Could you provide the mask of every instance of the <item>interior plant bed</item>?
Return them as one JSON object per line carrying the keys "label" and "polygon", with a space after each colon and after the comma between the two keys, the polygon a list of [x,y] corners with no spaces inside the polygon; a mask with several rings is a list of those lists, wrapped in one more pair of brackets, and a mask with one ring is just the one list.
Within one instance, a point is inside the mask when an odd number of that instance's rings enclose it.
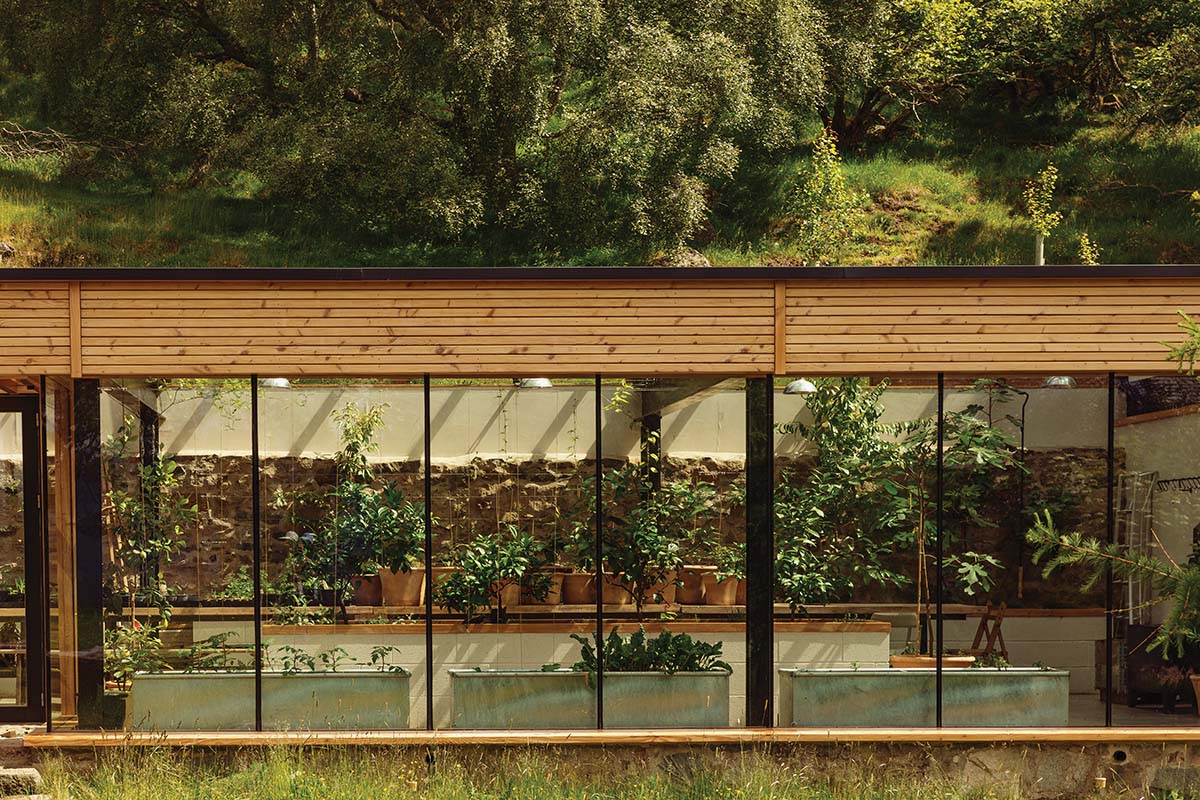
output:
{"label": "interior plant bed", "polygon": [[[615,627],[604,641],[604,721],[607,728],[713,728],[729,726],[730,665],[720,660],[722,645],[693,640],[689,635],[664,631],[651,639],[643,628],[625,638]],[[454,727],[466,729],[497,729],[594,728],[597,723],[597,652],[592,639],[573,633],[571,637],[581,645],[580,659],[568,670],[549,664],[538,670],[450,669]]]}
{"label": "interior plant bed", "polygon": [[[928,728],[936,725],[936,671],[926,669],[869,668],[865,669],[838,668],[830,669],[780,669],[779,719],[782,726],[813,727],[889,727],[898,724]],[[1070,673],[1065,670],[1011,667],[956,669],[943,672],[943,725],[950,727],[1065,727],[1068,723]]]}
{"label": "interior plant bed", "polygon": [[[262,675],[262,715],[264,728],[275,730],[368,730],[408,728],[410,675],[401,671],[347,670],[334,672],[298,672],[264,671]],[[133,676],[125,706],[125,729],[137,731],[206,730],[254,730],[255,673],[243,671],[141,673]]]}

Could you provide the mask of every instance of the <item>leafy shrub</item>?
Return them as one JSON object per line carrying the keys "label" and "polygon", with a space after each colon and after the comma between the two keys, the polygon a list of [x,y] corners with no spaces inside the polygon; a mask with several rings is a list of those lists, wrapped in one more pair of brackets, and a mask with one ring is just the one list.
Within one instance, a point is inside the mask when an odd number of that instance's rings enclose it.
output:
{"label": "leafy shrub", "polygon": [[550,575],[540,571],[548,562],[544,546],[531,535],[521,533],[514,525],[507,525],[502,533],[481,535],[455,553],[452,563],[460,569],[450,574],[438,584],[435,594],[435,602],[463,615],[468,622],[478,609],[493,610],[499,618],[505,611],[502,598],[505,588],[523,585],[535,599],[545,599],[550,587]]}
{"label": "leafy shrub", "polygon": [[[643,627],[628,637],[622,637],[615,626],[603,644],[603,667],[605,672],[662,672],[666,673],[732,671],[729,664],[721,660],[722,643],[708,643],[696,640],[687,634],[675,634],[665,630],[654,638],[648,638]],[[597,672],[597,654],[592,641],[577,634],[572,634],[572,638],[581,644],[581,658],[571,668],[576,671],[585,671],[593,675]]]}

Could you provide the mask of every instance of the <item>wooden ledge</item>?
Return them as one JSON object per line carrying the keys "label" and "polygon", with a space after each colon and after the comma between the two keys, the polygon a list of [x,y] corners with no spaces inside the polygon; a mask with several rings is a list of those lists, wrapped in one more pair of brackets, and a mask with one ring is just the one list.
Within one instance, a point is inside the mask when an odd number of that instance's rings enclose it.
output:
{"label": "wooden ledge", "polygon": [[112,732],[58,732],[25,735],[23,742],[27,748],[60,749],[123,747],[263,747],[286,746],[520,746],[729,745],[852,743],[882,742],[916,744],[945,743],[1033,743],[1110,744],[1151,743],[1200,743],[1200,719],[1195,728],[1050,728],[1000,729],[978,728],[936,729],[891,728],[883,729],[643,729],[615,730],[471,731],[223,732],[132,733]]}
{"label": "wooden ledge", "polygon": [[[596,631],[594,622],[542,621],[512,622],[501,624],[481,623],[468,625],[458,622],[437,621],[432,626],[434,635],[461,634],[588,634]],[[365,623],[334,624],[280,625],[265,624],[263,628],[263,636],[338,635],[425,635],[424,622],[375,624]],[[640,624],[649,634],[664,631],[696,633],[745,633],[745,623],[737,621],[694,621],[682,620],[670,621],[646,620],[640,623],[633,620],[606,620],[604,625],[606,632],[616,628],[625,634],[635,632]],[[800,620],[793,622],[776,621],[774,628],[776,632],[808,632],[812,633],[889,632],[892,624],[881,621]]]}

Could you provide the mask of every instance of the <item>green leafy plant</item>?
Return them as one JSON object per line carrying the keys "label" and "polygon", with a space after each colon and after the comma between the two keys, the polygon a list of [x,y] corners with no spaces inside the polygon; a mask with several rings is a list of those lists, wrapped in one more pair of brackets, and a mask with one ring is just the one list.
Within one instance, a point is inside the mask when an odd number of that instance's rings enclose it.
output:
{"label": "green leafy plant", "polygon": [[332,672],[336,672],[343,666],[351,661],[349,654],[343,647],[335,647],[329,650],[323,651],[318,654],[318,658],[325,671]]}
{"label": "green leafy plant", "polygon": [[1079,237],[1078,254],[1080,264],[1087,266],[1099,266],[1102,255],[1101,248],[1095,244],[1086,232],[1081,232]]}
{"label": "green leafy plant", "polygon": [[746,547],[744,542],[734,542],[734,543],[718,545],[713,551],[713,558],[716,568],[715,578],[720,582],[729,579],[744,580],[746,576]]}
{"label": "green leafy plant", "polygon": [[1062,214],[1054,209],[1054,194],[1058,179],[1058,171],[1054,164],[1050,163],[1026,184],[1023,195],[1026,210],[1033,223],[1036,232],[1035,255],[1035,263],[1040,266],[1044,264],[1044,239],[1062,222]]}
{"label": "green leafy plant", "polygon": [[384,645],[378,645],[371,650],[370,657],[370,664],[377,669],[383,672],[387,672],[397,674],[409,674],[408,670],[398,664],[392,663],[392,658],[401,652],[400,648],[394,646]]}
{"label": "green leafy plant", "polygon": [[1168,606],[1166,615],[1147,645],[1148,651],[1160,650],[1163,658],[1183,657],[1186,649],[1200,645],[1200,546],[1194,549],[1188,561],[1182,564],[1168,558],[1164,560],[1150,555],[1128,552],[1118,544],[1109,544],[1076,532],[1065,533],[1057,529],[1049,513],[1038,513],[1026,534],[1027,539],[1035,548],[1033,563],[1044,562],[1043,574],[1048,577],[1059,569],[1079,565],[1089,571],[1082,588],[1087,591],[1108,575],[1110,569],[1115,576],[1149,580],[1156,594],[1149,604]]}
{"label": "green leafy plant", "polygon": [[316,672],[316,658],[303,649],[289,645],[283,645],[279,647],[281,670],[282,675],[292,675],[302,672]]}
{"label": "green leafy plant", "polygon": [[285,511],[296,529],[283,536],[292,546],[282,570],[282,583],[291,583],[290,599],[295,606],[318,603],[321,592],[330,589],[334,598],[343,608],[355,578],[376,573],[382,566],[395,571],[408,571],[423,560],[425,531],[424,505],[409,501],[393,481],[377,488],[377,476],[368,455],[377,450],[376,436],[382,424],[386,404],[363,407],[350,403],[334,415],[340,430],[341,448],[334,456],[337,472],[334,486],[316,493],[277,494],[273,505]]}
{"label": "green leafy plant", "polygon": [[[687,634],[675,634],[665,630],[654,638],[647,637],[644,628],[639,626],[639,630],[627,637],[620,636],[618,628],[613,628],[603,645],[603,664],[605,672],[663,672],[669,674],[680,672],[732,672],[729,664],[721,660],[722,643],[708,643],[696,640]],[[585,671],[594,677],[598,668],[597,653],[593,641],[577,634],[572,634],[572,638],[581,645],[581,658],[571,668],[575,671]]]}
{"label": "green leafy plant", "polygon": [[797,242],[804,262],[809,265],[824,264],[836,260],[854,234],[868,197],[849,188],[843,170],[837,146],[837,135],[827,127],[813,143],[813,154],[807,173],[802,176],[792,198],[792,212],[798,221]]}
{"label": "green leafy plant", "polygon": [[[657,489],[652,486],[652,473],[643,464],[628,463],[604,473],[601,486],[605,499],[601,548],[605,570],[613,575],[623,590],[631,596],[639,620],[646,602],[653,600],[658,589],[675,575],[683,565],[685,552],[696,554],[707,550],[716,537],[717,506],[714,486],[701,481],[665,481]],[[573,520],[569,549],[577,565],[586,571],[594,569],[595,548],[594,527],[595,479],[585,480],[578,504],[571,516]]]}
{"label": "green leafy plant", "polygon": [[479,610],[490,610],[497,620],[502,620],[507,612],[503,602],[504,589],[514,586],[523,586],[535,599],[545,599],[551,585],[550,576],[541,570],[548,562],[544,544],[509,523],[497,534],[484,534],[455,552],[453,562],[458,568],[439,583],[435,591],[435,602],[449,609],[463,614],[465,621],[471,621]]}
{"label": "green leafy plant", "polygon": [[211,671],[227,672],[245,669],[248,663],[253,663],[253,643],[229,643],[238,633],[230,631],[212,635],[191,645],[185,653],[186,672]]}
{"label": "green leafy plant", "polygon": [[119,622],[104,632],[104,662],[106,675],[115,683],[118,690],[126,691],[134,675],[138,673],[159,672],[167,668],[167,663],[162,653],[162,643],[158,627],[144,624],[134,620],[129,623]]}
{"label": "green leafy plant", "polygon": [[1177,312],[1182,319],[1178,324],[1186,336],[1183,342],[1176,344],[1166,342],[1162,343],[1169,349],[1167,359],[1176,362],[1179,371],[1189,376],[1194,376],[1196,362],[1200,357],[1200,323],[1183,311]]}

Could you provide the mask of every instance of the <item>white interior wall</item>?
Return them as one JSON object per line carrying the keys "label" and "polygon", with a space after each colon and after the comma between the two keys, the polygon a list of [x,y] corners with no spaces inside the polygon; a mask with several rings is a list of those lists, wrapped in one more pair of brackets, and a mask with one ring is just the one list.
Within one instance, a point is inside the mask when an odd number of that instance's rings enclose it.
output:
{"label": "white interior wall", "polygon": [[[460,459],[466,456],[523,458],[530,457],[566,458],[594,456],[593,389],[589,386],[563,386],[550,389],[517,389],[509,385],[435,386],[430,393],[434,459]],[[263,456],[330,454],[340,447],[334,412],[352,402],[362,406],[387,403],[376,457],[381,460],[420,459],[423,449],[422,386],[342,386],[260,390],[260,431]],[[735,390],[721,392],[663,416],[663,451],[677,456],[744,457],[745,395]],[[1106,389],[1032,390],[1026,417],[1026,445],[1031,449],[1105,446]],[[192,397],[175,401],[165,413],[160,436],[167,453],[247,455],[251,447],[248,396],[234,407],[217,405],[210,399]],[[886,422],[936,415],[936,393],[928,389],[892,388],[884,396]],[[606,409],[603,416],[605,457],[637,457],[638,431],[629,414]],[[10,458],[19,452],[19,429],[14,415],[0,415],[0,458]],[[806,419],[803,396],[775,393],[776,422]],[[102,430],[106,435],[118,429],[126,410],[107,393],[102,398]],[[982,399],[974,393],[948,392],[946,409],[955,410]],[[779,452],[795,453],[804,447],[795,437],[776,435]],[[1002,407],[1002,412],[1019,416],[1019,400]],[[605,404],[611,400],[613,387],[604,387]]]}

